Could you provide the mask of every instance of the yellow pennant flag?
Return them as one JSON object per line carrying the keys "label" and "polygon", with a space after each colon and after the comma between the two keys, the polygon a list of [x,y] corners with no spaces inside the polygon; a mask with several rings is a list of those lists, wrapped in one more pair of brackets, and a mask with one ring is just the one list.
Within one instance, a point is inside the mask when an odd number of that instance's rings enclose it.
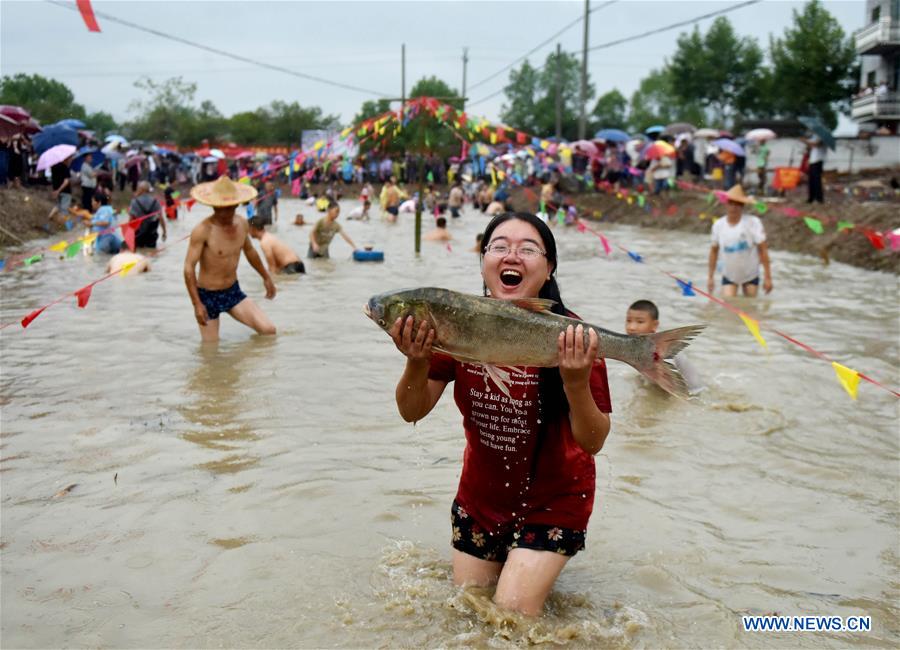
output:
{"label": "yellow pennant flag", "polygon": [[743,313],[739,313],[740,316],[745,325],[757,341],[763,348],[767,349],[767,344],[760,332],[758,322]]}
{"label": "yellow pennant flag", "polygon": [[490,135],[490,140],[491,144],[496,144],[497,142],[497,136],[495,132],[492,132]]}
{"label": "yellow pennant flag", "polygon": [[540,143],[540,145],[542,149],[546,149],[549,147],[550,143],[549,141],[545,140],[541,140]]}
{"label": "yellow pennant flag", "polygon": [[69,245],[68,241],[63,240],[55,244],[48,249],[55,252],[61,252],[65,250]]}
{"label": "yellow pennant flag", "polygon": [[128,274],[129,271],[134,267],[136,263],[135,261],[130,261],[132,262],[125,263],[122,267],[119,274],[123,277]]}
{"label": "yellow pennant flag", "polygon": [[497,170],[497,175],[498,179],[502,181],[503,180],[505,179],[506,175],[502,170]]}
{"label": "yellow pennant flag", "polygon": [[325,141],[320,140],[315,143],[313,147],[315,151],[317,151],[323,147],[325,143],[323,142]]}
{"label": "yellow pennant flag", "polygon": [[91,234],[86,236],[81,239],[84,245],[89,245],[94,242],[97,238],[98,237],[98,233],[93,233]]}
{"label": "yellow pennant flag", "polygon": [[341,137],[347,137],[352,130],[352,127],[347,127],[341,131]]}
{"label": "yellow pennant flag", "polygon": [[857,395],[859,380],[859,373],[836,362],[831,362],[839,381],[843,387],[849,394],[853,400],[857,400]]}
{"label": "yellow pennant flag", "polygon": [[633,198],[634,197],[631,196],[627,197],[627,203],[630,205],[634,204],[633,203]]}

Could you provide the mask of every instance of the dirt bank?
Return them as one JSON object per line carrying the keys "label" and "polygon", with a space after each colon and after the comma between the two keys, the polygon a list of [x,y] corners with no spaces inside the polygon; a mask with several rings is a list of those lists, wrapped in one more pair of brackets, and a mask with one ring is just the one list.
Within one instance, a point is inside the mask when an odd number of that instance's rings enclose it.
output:
{"label": "dirt bank", "polygon": [[[895,202],[861,202],[848,198],[814,206],[813,213],[822,220],[825,232],[820,235],[811,231],[802,218],[792,218],[780,212],[777,208],[790,206],[807,216],[810,205],[790,200],[768,204],[768,213],[761,215],[771,248],[815,255],[827,263],[833,260],[868,269],[900,273],[900,251],[892,252],[888,242],[884,250],[877,250],[859,228],[865,227],[880,232],[900,227],[900,205]],[[655,228],[703,233],[710,232],[712,217],[724,216],[724,207],[716,202],[710,204],[705,196],[697,192],[674,191],[662,199],[654,198],[648,203],[649,209],[605,193],[571,195],[567,197],[578,207],[579,213],[602,223],[623,223]],[[534,210],[536,188],[526,191],[518,188],[513,195],[513,207],[517,209]],[[856,225],[858,229],[836,232],[837,220],[846,220]]]}
{"label": "dirt bank", "polygon": [[56,226],[48,226],[50,230],[45,229],[48,223],[48,217],[54,204],[51,199],[50,190],[46,188],[31,188],[25,189],[5,188],[0,190],[0,246],[4,247],[23,243],[31,239],[47,235],[58,230]]}

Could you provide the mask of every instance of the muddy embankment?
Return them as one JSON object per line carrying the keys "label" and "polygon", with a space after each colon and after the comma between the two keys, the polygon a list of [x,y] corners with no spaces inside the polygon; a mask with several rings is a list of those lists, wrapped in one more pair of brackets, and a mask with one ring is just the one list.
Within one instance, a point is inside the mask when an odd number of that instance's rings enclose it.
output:
{"label": "muddy embankment", "polygon": [[[833,260],[868,269],[900,273],[900,251],[891,251],[888,240],[883,250],[877,250],[863,232],[864,227],[881,233],[900,227],[900,203],[893,201],[861,201],[841,197],[812,207],[804,202],[788,200],[767,204],[767,212],[761,215],[770,247],[776,250],[785,250],[817,256],[826,264]],[[661,197],[652,197],[642,209],[635,200],[632,204],[614,194],[598,193],[569,194],[566,199],[578,208],[579,214],[598,223],[622,223],[669,230],[681,230],[697,233],[709,233],[713,217],[724,216],[725,207],[717,202],[710,203],[706,195],[699,192],[674,190]],[[539,188],[519,188],[514,191],[512,199],[514,209],[534,210]],[[818,218],[824,225],[824,234],[815,234],[801,218],[808,215]],[[837,221],[851,221],[857,228],[837,232]],[[793,207],[801,213],[801,217],[790,217],[779,211],[783,207]]]}

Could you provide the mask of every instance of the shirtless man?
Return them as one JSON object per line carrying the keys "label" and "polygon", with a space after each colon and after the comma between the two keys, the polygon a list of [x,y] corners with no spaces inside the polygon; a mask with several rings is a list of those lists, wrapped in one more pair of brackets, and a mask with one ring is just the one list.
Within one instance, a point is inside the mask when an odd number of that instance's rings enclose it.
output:
{"label": "shirtless man", "polygon": [[270,273],[295,274],[305,273],[305,267],[296,254],[289,246],[265,230],[264,224],[257,217],[248,221],[250,236],[260,242]]}
{"label": "shirtless man", "polygon": [[436,227],[424,235],[423,234],[423,239],[429,241],[449,242],[453,239],[451,234],[447,228],[447,221],[445,217],[438,217],[436,221]]}
{"label": "shirtless man", "polygon": [[[199,202],[213,207],[214,213],[199,224],[192,231],[184,266],[184,277],[203,341],[217,341],[219,337],[219,313],[226,312],[240,322],[252,328],[259,334],[275,335],[276,328],[261,309],[240,290],[236,273],[242,250],[251,266],[263,277],[267,299],[275,298],[276,290],[274,284],[255,249],[248,234],[249,226],[245,220],[235,215],[235,207],[256,197],[256,190],[248,185],[234,183],[225,175],[216,180],[192,187],[191,196]],[[200,267],[199,281],[195,269],[199,261]]]}

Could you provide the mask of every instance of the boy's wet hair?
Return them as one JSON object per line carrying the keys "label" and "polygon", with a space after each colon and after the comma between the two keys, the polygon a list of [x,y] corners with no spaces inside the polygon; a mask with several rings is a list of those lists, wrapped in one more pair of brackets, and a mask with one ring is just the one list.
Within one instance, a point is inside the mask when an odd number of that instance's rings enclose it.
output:
{"label": "boy's wet hair", "polygon": [[436,226],[439,228],[445,228],[447,224],[447,222],[446,218],[442,217],[438,217],[436,221]]}
{"label": "boy's wet hair", "polygon": [[639,311],[647,313],[651,316],[653,320],[659,320],[659,311],[656,305],[652,301],[642,299],[634,302],[629,308],[629,310]]}
{"label": "boy's wet hair", "polygon": [[326,210],[330,210],[339,207],[339,203],[333,198],[329,198],[329,199]]}
{"label": "boy's wet hair", "polygon": [[264,225],[262,219],[255,217],[248,220],[249,226],[255,229],[260,230],[264,230]]}

